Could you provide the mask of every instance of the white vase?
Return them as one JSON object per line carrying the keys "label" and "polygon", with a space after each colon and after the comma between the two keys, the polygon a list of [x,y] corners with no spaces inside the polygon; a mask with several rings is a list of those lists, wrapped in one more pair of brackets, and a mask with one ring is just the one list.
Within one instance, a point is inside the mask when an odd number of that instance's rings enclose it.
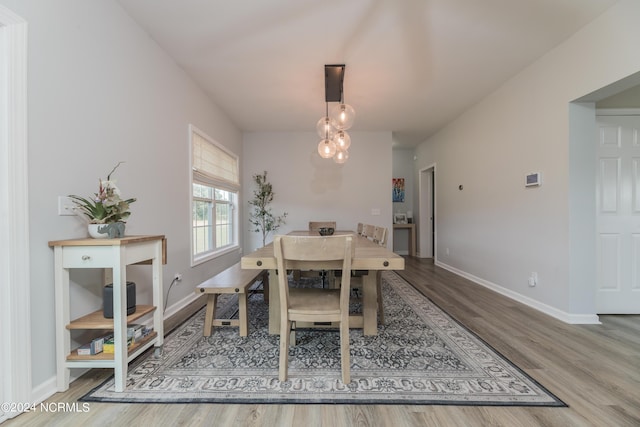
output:
{"label": "white vase", "polygon": [[100,227],[105,227],[105,224],[88,224],[88,230],[89,234],[92,238],[99,239],[103,239],[108,238],[108,234],[106,233],[100,233],[99,230]]}
{"label": "white vase", "polygon": [[89,235],[93,238],[100,239],[104,239],[109,238],[109,233],[113,236],[110,238],[121,238],[125,236],[125,222],[115,222],[117,223],[101,224],[88,224],[88,229]]}

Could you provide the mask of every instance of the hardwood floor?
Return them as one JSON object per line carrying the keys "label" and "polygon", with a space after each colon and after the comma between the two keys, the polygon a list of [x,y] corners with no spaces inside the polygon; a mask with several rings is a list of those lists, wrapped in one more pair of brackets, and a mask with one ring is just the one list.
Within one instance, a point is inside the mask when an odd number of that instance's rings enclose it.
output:
{"label": "hardwood floor", "polygon": [[[446,406],[344,405],[255,405],[175,404],[169,405],[88,403],[88,412],[67,412],[59,411],[26,413],[6,422],[2,426],[94,426],[98,425],[165,426],[336,426],[640,426],[640,316],[601,316],[602,325],[568,325],[435,266],[431,260],[406,258],[406,269],[399,273],[441,307],[568,404],[568,408]],[[54,394],[46,403],[72,403],[111,374],[106,370],[94,370],[73,383],[67,392]],[[171,319],[168,328],[182,320]]]}

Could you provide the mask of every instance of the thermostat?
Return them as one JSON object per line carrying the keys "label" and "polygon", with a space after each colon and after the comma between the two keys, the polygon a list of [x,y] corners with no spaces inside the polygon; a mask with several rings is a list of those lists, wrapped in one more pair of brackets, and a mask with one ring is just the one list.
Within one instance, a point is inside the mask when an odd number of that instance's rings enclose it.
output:
{"label": "thermostat", "polygon": [[535,172],[526,175],[525,184],[526,187],[534,186],[538,186],[541,185],[541,177],[540,172]]}

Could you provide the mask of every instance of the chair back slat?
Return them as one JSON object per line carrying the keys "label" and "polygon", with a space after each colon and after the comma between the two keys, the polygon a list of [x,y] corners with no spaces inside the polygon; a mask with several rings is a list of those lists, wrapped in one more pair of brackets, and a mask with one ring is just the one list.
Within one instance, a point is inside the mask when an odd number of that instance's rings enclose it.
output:
{"label": "chair back slat", "polygon": [[375,230],[375,227],[372,225],[368,224],[364,224],[363,227],[362,236],[369,238],[372,238]]}
{"label": "chair back slat", "polygon": [[375,226],[374,233],[372,239],[373,241],[381,246],[386,246],[387,234],[387,229],[388,228],[384,227]]}

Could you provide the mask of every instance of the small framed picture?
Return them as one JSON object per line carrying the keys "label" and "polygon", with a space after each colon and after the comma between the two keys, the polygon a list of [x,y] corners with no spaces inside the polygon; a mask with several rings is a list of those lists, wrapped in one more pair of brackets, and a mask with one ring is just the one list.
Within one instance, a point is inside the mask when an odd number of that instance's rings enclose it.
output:
{"label": "small framed picture", "polygon": [[397,213],[395,214],[394,215],[394,223],[399,224],[407,224],[407,217],[405,213]]}
{"label": "small framed picture", "polygon": [[541,179],[540,172],[532,172],[534,173],[527,174],[525,180],[525,187],[540,186],[541,184]]}
{"label": "small framed picture", "polygon": [[405,178],[392,178],[392,202],[405,202]]}

